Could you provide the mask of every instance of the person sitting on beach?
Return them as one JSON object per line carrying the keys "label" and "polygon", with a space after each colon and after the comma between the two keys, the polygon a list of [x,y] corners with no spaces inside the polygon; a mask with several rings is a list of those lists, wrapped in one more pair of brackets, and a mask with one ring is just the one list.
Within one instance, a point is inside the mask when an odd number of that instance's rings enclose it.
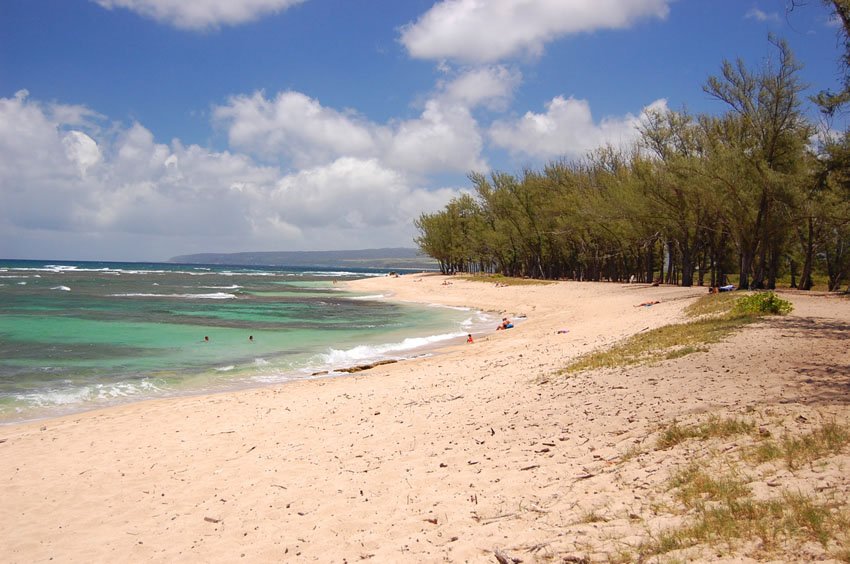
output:
{"label": "person sitting on beach", "polygon": [[511,328],[513,328],[512,322],[506,317],[502,319],[502,323],[497,327],[497,330],[503,330]]}
{"label": "person sitting on beach", "polygon": [[709,288],[709,293],[715,294],[721,292],[726,292],[735,290],[735,285],[730,284],[722,286],[712,287]]}
{"label": "person sitting on beach", "polygon": [[474,342],[472,334],[468,334],[467,343],[472,343]]}

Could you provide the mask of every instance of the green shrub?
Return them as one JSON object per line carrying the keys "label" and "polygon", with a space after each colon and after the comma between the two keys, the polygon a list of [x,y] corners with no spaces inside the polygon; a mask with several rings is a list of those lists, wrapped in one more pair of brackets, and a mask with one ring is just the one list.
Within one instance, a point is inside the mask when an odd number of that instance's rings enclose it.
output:
{"label": "green shrub", "polygon": [[739,298],[735,303],[733,310],[734,313],[740,315],[784,315],[791,312],[793,308],[792,304],[788,301],[778,297],[775,292],[760,292]]}

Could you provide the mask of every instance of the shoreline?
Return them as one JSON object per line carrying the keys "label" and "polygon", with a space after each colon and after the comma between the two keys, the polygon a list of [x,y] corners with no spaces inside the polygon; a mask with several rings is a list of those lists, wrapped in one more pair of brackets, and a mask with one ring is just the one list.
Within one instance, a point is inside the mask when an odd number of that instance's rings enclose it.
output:
{"label": "shoreline", "polygon": [[[653,513],[655,491],[673,471],[689,461],[688,452],[646,452],[633,462],[621,463],[624,453],[651,442],[662,423],[695,421],[708,414],[746,414],[774,426],[803,415],[807,421],[849,420],[844,375],[827,369],[831,366],[850,366],[850,352],[840,346],[843,327],[850,327],[850,301],[793,294],[796,311],[787,319],[759,323],[702,352],[648,367],[604,370],[562,378],[554,375],[576,355],[610,345],[631,334],[682,319],[682,308],[705,289],[575,282],[509,287],[427,274],[357,280],[347,285],[359,291],[389,295],[389,299],[459,306],[529,317],[515,328],[443,348],[439,355],[409,359],[340,378],[322,378],[212,395],[159,399],[31,423],[0,427],[0,475],[6,476],[5,518],[0,520],[0,550],[9,562],[127,559],[131,560],[228,562],[238,559],[316,561],[492,561],[497,548],[531,562],[575,555],[602,562],[675,520]],[[847,479],[831,468],[817,475],[836,488],[847,488]],[[596,512],[605,520],[584,523],[581,516]],[[650,307],[636,307],[649,300],[661,302]]]}
{"label": "shoreline", "polygon": [[[24,413],[7,413],[0,416],[0,428],[28,423],[34,423],[143,402],[229,393],[252,389],[285,385],[291,382],[312,380],[321,377],[344,377],[353,372],[365,371],[367,366],[388,361],[401,361],[421,356],[436,354],[444,347],[449,347],[466,335],[466,329],[458,326],[455,337],[448,337],[449,333],[417,333],[407,336],[387,333],[382,341],[364,341],[340,346],[333,344],[322,352],[316,352],[309,363],[288,368],[272,374],[262,373],[251,374],[251,365],[243,363],[236,372],[242,374],[233,380],[223,380],[218,377],[233,370],[234,366],[210,367],[205,370],[191,373],[186,379],[189,384],[178,381],[163,385],[156,374],[144,377],[149,390],[138,389],[128,393],[110,394],[69,403],[47,403],[39,407],[28,407]],[[422,302],[415,305],[424,308],[431,306],[467,310],[471,316],[487,316],[488,312]],[[349,300],[360,301],[370,298],[380,301],[389,301],[384,294],[359,295],[355,289]],[[97,395],[97,386],[93,384],[87,389],[69,389],[67,395]],[[471,330],[477,334],[490,325],[491,320],[472,320]],[[357,352],[354,358],[332,359],[333,354],[345,356],[352,352]],[[346,280],[337,285],[327,287],[345,291]],[[366,349],[372,353],[359,359],[361,349]],[[412,341],[422,341],[413,347]],[[491,324],[497,324],[494,316]],[[263,362],[267,358],[258,357]]]}

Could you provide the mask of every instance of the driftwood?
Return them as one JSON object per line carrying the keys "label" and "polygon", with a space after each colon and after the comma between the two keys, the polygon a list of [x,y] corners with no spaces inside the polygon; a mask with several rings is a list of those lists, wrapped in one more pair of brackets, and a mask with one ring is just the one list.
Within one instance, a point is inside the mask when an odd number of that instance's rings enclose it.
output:
{"label": "driftwood", "polygon": [[[382,360],[371,363],[344,368],[338,368],[333,370],[333,372],[354,373],[359,372],[373,368],[377,366],[399,362],[396,360]],[[314,372],[310,375],[315,376],[327,375],[330,373],[327,369],[322,371]]]}
{"label": "driftwood", "polygon": [[501,564],[517,564],[523,561],[521,559],[512,557],[500,549],[494,549],[494,554],[497,560]]}
{"label": "driftwood", "polygon": [[336,372],[355,373],[373,368],[377,366],[395,363],[399,361],[396,360],[380,360],[372,363],[354,366],[353,367],[345,368],[335,369]]}

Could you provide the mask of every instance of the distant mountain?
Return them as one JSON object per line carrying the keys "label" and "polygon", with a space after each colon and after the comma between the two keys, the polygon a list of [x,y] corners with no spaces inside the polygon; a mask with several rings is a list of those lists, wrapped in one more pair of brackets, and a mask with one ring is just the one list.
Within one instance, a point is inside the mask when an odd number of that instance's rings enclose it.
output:
{"label": "distant mountain", "polygon": [[172,263],[247,266],[281,266],[304,267],[350,268],[369,268],[393,270],[407,269],[434,270],[438,268],[436,261],[422,254],[417,248],[383,248],[375,249],[327,251],[242,252],[238,253],[202,253],[176,256],[167,261]]}

